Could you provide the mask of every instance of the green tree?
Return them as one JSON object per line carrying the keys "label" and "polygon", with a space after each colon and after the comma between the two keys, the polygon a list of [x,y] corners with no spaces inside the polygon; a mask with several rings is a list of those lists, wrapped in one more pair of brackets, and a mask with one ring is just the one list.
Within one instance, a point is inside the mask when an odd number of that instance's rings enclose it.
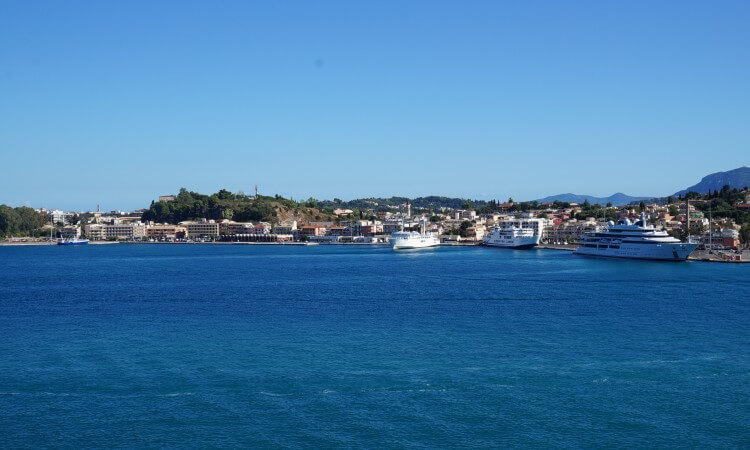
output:
{"label": "green tree", "polygon": [[465,220],[460,224],[459,228],[459,232],[460,236],[465,238],[470,236],[468,230],[471,226],[471,224],[469,221]]}
{"label": "green tree", "polygon": [[740,239],[743,245],[746,246],[750,245],[750,223],[744,223],[741,228],[739,233],[740,235]]}

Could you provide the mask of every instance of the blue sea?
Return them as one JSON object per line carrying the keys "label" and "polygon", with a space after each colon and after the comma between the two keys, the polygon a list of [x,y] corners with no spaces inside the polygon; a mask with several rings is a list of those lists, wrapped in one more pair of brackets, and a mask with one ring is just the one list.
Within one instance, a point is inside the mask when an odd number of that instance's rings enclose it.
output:
{"label": "blue sea", "polygon": [[354,246],[119,245],[0,247],[0,447],[166,447],[359,448],[572,447],[750,447],[750,265],[675,263],[589,259],[558,250],[516,251],[471,247],[395,252],[386,247]]}

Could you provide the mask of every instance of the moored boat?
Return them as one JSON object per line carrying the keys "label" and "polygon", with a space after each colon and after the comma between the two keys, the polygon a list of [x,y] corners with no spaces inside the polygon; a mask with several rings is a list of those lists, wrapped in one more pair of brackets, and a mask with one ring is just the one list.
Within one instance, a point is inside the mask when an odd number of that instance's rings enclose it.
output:
{"label": "moored boat", "polygon": [[89,243],[88,239],[73,238],[71,239],[62,239],[57,242],[57,245],[84,245]]}
{"label": "moored boat", "polygon": [[541,237],[544,223],[543,219],[532,218],[501,221],[499,226],[494,227],[483,240],[483,245],[497,247],[517,249],[526,249],[535,247],[539,244]]}
{"label": "moored boat", "polygon": [[426,221],[422,220],[421,223],[421,228],[419,232],[415,231],[403,231],[403,223],[400,231],[392,233],[390,237],[390,242],[394,250],[409,249],[418,249],[439,246],[440,242],[437,236],[430,232],[426,232]]}
{"label": "moored boat", "polygon": [[633,223],[628,219],[621,220],[616,224],[610,220],[606,229],[584,235],[574,253],[579,255],[634,259],[685,261],[698,245],[697,243],[683,242],[671,236],[665,230],[658,230],[652,225],[648,225],[645,213],[641,213],[640,220]]}

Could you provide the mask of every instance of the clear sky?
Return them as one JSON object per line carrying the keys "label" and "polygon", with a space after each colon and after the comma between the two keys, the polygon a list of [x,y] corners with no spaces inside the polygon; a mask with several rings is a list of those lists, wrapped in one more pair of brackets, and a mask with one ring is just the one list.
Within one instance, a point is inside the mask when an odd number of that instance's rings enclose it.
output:
{"label": "clear sky", "polygon": [[70,209],[127,209],[144,207],[160,194],[176,193],[180,186],[208,194],[222,188],[251,192],[257,183],[263,193],[305,198],[442,195],[487,199],[530,199],[565,192],[605,196],[620,191],[633,195],[667,195],[693,184],[706,174],[750,164],[750,1],[707,1],[350,1],[11,1],[0,1],[0,203]]}

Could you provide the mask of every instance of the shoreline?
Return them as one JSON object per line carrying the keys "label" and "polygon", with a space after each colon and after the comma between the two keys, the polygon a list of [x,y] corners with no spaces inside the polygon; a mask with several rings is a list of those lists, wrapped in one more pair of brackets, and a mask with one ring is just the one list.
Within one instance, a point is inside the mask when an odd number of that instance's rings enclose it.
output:
{"label": "shoreline", "polygon": [[[126,241],[91,241],[86,245],[112,245],[116,244],[135,245],[245,245],[253,246],[257,245],[264,246],[363,246],[384,247],[391,246],[386,243],[327,243],[305,242],[185,242],[148,242]],[[709,255],[704,252],[688,256],[687,261],[714,263],[737,264],[750,263],[750,255],[739,261],[726,260],[718,258],[716,254]],[[58,241],[0,241],[0,247],[56,246]],[[565,244],[539,244],[536,249],[573,252],[577,246]],[[438,247],[482,247],[480,242],[442,242]],[[748,250],[744,250],[743,256],[748,255]]]}

